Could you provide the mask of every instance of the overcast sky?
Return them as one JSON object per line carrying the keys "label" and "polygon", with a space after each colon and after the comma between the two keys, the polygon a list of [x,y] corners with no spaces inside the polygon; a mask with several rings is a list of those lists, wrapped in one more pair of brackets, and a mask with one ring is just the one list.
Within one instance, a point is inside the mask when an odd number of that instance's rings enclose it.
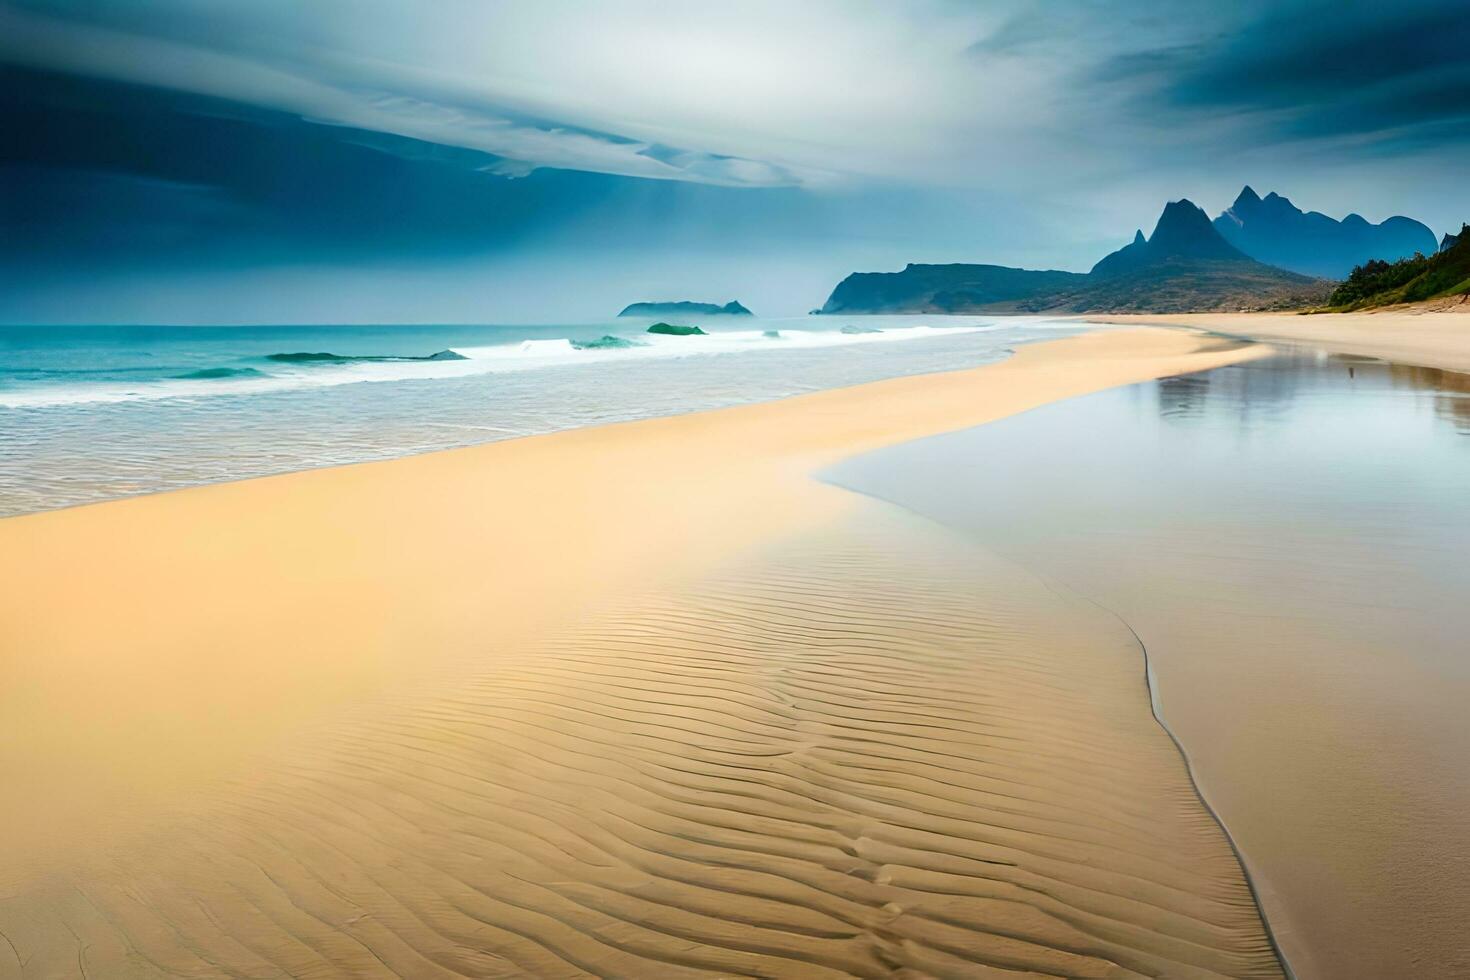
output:
{"label": "overcast sky", "polygon": [[1443,233],[1470,216],[1470,20],[1462,3],[1050,2],[592,2],[463,0],[88,0],[0,3],[0,223],[0,319],[11,321],[543,320],[596,317],[638,298],[740,299],[763,313],[798,313],[818,305],[846,271],[899,268],[907,261],[975,261],[1081,270],[1152,222],[1166,200],[1187,196],[1216,214],[1247,182],[1335,216],[1409,214]]}

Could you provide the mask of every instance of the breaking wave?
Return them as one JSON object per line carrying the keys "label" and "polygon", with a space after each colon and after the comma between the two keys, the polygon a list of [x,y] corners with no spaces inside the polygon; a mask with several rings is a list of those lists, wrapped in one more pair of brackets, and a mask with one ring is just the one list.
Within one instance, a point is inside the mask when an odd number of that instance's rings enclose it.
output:
{"label": "breaking wave", "polygon": [[341,355],[328,352],[303,352],[275,353],[267,355],[265,359],[274,362],[295,364],[310,363],[335,364],[379,362],[401,362],[466,360],[465,356],[452,350],[443,350],[433,354],[421,356],[377,355]]}
{"label": "breaking wave", "polygon": [[861,344],[905,342],[1001,329],[993,325],[891,327],[883,329],[847,326],[831,329],[715,331],[696,335],[639,334],[636,339],[608,333],[593,339],[528,339],[513,343],[457,347],[425,355],[341,354],[323,351],[278,352],[239,360],[249,362],[217,366],[149,379],[118,378],[0,389],[0,408],[24,408],[271,393],[367,382],[427,381],[506,372],[569,368],[607,362],[839,347]]}

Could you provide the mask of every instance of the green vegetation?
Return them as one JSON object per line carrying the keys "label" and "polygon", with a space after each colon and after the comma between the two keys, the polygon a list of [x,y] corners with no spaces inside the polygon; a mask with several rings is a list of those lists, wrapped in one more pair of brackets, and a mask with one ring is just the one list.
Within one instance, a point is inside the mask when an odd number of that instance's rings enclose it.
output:
{"label": "green vegetation", "polygon": [[1340,312],[1403,303],[1413,303],[1470,292],[1470,237],[1468,224],[1452,247],[1429,257],[1420,254],[1391,263],[1381,260],[1371,260],[1353,269],[1347,280],[1335,289],[1328,301],[1329,308]]}
{"label": "green vegetation", "polygon": [[658,322],[647,328],[647,333],[678,336],[705,335],[705,332],[699,326],[681,325],[670,324],[665,322]]}

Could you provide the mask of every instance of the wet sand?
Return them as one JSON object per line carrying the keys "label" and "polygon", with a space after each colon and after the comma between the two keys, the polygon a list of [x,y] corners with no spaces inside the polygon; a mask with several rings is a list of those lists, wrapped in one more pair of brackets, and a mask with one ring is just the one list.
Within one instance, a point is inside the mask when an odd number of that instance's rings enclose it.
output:
{"label": "wet sand", "polygon": [[1287,342],[1338,353],[1378,358],[1396,363],[1470,373],[1470,312],[1398,308],[1376,312],[1304,315],[1287,313],[1098,315],[1081,318],[1091,322],[1131,325],[1166,325],[1187,326],[1260,340]]}
{"label": "wet sand", "polygon": [[0,977],[196,975],[509,976],[857,975],[1276,976],[1281,972],[1238,863],[1149,707],[1139,651],[1129,636],[996,559],[809,477],[815,469],[856,452],[988,421],[1063,397],[1258,356],[1260,351],[1176,332],[1116,331],[1026,348],[1004,365],[803,396],[786,401],[133,499],[0,521],[0,627],[9,681],[0,696],[0,763],[8,793],[0,833]]}
{"label": "wet sand", "polygon": [[1241,848],[1274,932],[1296,974],[1306,980],[1470,976],[1464,922],[1470,903],[1470,733],[1463,716],[1470,689],[1467,660],[1470,522],[1470,375],[1298,351],[1236,366],[1086,396],[968,431],[912,442],[839,463],[826,477],[926,515],[1116,613],[1147,644],[1162,716],[1181,740],[1204,792]]}

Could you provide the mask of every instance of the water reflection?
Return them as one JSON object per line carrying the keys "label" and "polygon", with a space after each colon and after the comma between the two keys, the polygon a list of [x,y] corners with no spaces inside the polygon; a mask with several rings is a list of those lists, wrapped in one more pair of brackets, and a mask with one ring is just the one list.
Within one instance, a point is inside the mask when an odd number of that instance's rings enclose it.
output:
{"label": "water reflection", "polygon": [[1214,372],[1161,379],[1151,386],[1156,391],[1159,417],[1176,422],[1195,422],[1224,414],[1233,416],[1239,426],[1246,427],[1277,421],[1299,395],[1310,377],[1321,367],[1317,358],[1284,356],[1255,364],[1252,370]]}
{"label": "water reflection", "polygon": [[1451,425],[1462,434],[1470,434],[1470,374],[1446,371],[1440,369],[1402,365],[1389,365],[1390,377],[1398,384],[1415,391],[1427,391],[1432,393],[1435,412],[1444,421]]}
{"label": "water reflection", "polygon": [[1147,386],[1154,394],[1158,417],[1173,423],[1188,424],[1207,420],[1222,424],[1229,418],[1240,429],[1249,429],[1263,421],[1279,423],[1294,402],[1303,399],[1341,399],[1355,394],[1380,395],[1397,393],[1433,409],[1434,414],[1460,434],[1470,433],[1470,375],[1438,369],[1388,363],[1371,358],[1313,353],[1285,353],[1251,365],[1198,374],[1163,378]]}
{"label": "water reflection", "polygon": [[1470,976],[1470,949],[1461,940],[1463,913],[1470,905],[1470,730],[1463,713],[1470,696],[1470,562],[1470,375],[1294,351],[1263,360],[1062,402],[984,427],[881,451],[832,469],[829,479],[945,523],[1120,615],[1146,642],[1164,713],[1188,750],[1206,792],[1242,847],[1297,973],[1312,977]]}
{"label": "water reflection", "polygon": [[1156,387],[1159,416],[1167,419],[1185,421],[1200,417],[1207,402],[1210,382],[1206,375],[1188,375],[1161,379]]}

